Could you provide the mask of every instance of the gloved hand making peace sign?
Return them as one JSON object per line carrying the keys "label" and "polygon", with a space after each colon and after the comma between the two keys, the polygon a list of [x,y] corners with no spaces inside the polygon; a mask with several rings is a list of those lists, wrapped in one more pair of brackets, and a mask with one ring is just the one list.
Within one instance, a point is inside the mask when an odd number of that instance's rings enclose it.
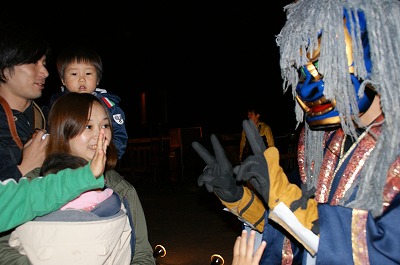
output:
{"label": "gloved hand making peace sign", "polygon": [[205,185],[209,192],[215,192],[218,197],[223,200],[229,202],[233,202],[237,201],[242,198],[243,193],[243,189],[241,185],[237,185],[236,180],[233,175],[233,171],[232,166],[227,157],[223,148],[217,138],[213,133],[211,136],[211,142],[215,153],[215,157],[210,154],[201,144],[197,142],[193,142],[192,146],[199,155],[207,164],[203,172],[198,179],[198,185],[201,186]]}
{"label": "gloved hand making peace sign", "polygon": [[[277,148],[273,147],[266,149],[261,137],[254,123],[245,119],[243,122],[243,128],[253,151],[254,155],[250,156],[239,166],[235,167],[234,172],[238,181],[248,181],[262,197],[270,209],[274,209],[282,201],[296,216],[303,225],[309,229],[315,225],[318,218],[318,214],[315,200],[310,197],[313,191],[303,193],[301,189],[296,185],[289,182],[287,177],[279,163],[279,153]],[[318,230],[315,226],[314,231]]]}
{"label": "gloved hand making peace sign", "polygon": [[268,203],[269,197],[269,185],[268,166],[263,154],[266,149],[264,142],[255,124],[250,120],[244,120],[242,124],[246,134],[247,139],[254,154],[248,157],[241,165],[234,168],[234,173],[238,176],[235,178],[239,181],[248,181],[262,197],[266,203]]}

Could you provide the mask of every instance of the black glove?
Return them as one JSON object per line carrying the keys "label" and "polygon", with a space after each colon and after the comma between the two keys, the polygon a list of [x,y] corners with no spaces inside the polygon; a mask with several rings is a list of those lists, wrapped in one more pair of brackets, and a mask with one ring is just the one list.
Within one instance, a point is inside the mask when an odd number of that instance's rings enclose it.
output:
{"label": "black glove", "polygon": [[198,179],[198,185],[201,186],[205,185],[209,192],[215,192],[218,197],[223,200],[229,202],[233,202],[237,201],[242,198],[243,194],[243,189],[241,185],[237,185],[236,181],[233,175],[233,170],[231,164],[227,158],[224,150],[217,138],[213,133],[211,136],[211,142],[215,153],[215,157],[210,154],[201,144],[196,141],[192,143],[192,146],[199,155],[206,163],[207,165],[203,172]]}
{"label": "black glove", "polygon": [[244,120],[242,124],[248,141],[252,149],[254,155],[247,157],[240,166],[236,166],[233,171],[237,175],[236,179],[239,181],[246,181],[250,183],[253,187],[262,197],[266,203],[268,203],[269,197],[269,179],[268,166],[263,154],[266,149],[266,147],[260,134],[255,124],[250,120]]}

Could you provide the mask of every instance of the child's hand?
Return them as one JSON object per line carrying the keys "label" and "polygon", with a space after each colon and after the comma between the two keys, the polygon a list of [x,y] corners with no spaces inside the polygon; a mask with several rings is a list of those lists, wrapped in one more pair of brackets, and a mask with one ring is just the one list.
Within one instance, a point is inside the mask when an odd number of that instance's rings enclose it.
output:
{"label": "child's hand", "polygon": [[253,257],[254,247],[255,235],[255,231],[251,231],[249,238],[247,238],[247,231],[243,229],[241,236],[238,237],[235,242],[233,252],[233,260],[232,265],[258,265],[264,250],[266,246],[266,242],[262,241],[259,247],[256,251]]}
{"label": "child's hand", "polygon": [[98,138],[96,151],[91,162],[90,167],[93,174],[96,178],[98,178],[103,175],[104,170],[107,157],[106,156],[106,152],[108,145],[108,141],[105,137],[104,130],[103,128],[100,132],[100,133]]}

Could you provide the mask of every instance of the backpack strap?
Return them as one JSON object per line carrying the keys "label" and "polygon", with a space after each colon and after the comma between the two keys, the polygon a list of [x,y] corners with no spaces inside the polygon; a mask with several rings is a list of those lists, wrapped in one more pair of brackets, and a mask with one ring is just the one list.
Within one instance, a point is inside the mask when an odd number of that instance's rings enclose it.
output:
{"label": "backpack strap", "polygon": [[35,129],[46,129],[46,120],[44,115],[40,107],[33,101],[34,120]]}
{"label": "backpack strap", "polygon": [[96,205],[90,212],[91,212],[95,214],[100,217],[106,217],[117,214],[121,208],[121,200],[116,192],[113,192],[113,193],[110,197]]}
{"label": "backpack strap", "polygon": [[136,239],[135,228],[133,220],[132,214],[129,207],[129,203],[128,199],[124,196],[122,202],[124,205],[127,211],[127,214],[131,228],[131,252],[133,258],[135,251],[135,249]]}
{"label": "backpack strap", "polygon": [[17,132],[15,123],[14,116],[12,112],[11,108],[6,100],[1,96],[0,97],[0,102],[4,109],[6,114],[8,123],[13,139],[18,146],[21,150],[23,149],[23,145],[22,142],[19,137]]}

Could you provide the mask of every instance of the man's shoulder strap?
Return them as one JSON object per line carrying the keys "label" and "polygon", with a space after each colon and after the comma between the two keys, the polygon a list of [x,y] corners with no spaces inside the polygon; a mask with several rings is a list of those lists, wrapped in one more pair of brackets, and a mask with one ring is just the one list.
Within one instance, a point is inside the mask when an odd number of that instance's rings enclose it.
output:
{"label": "man's shoulder strap", "polygon": [[35,128],[36,129],[46,129],[46,120],[44,115],[40,107],[33,101],[34,120]]}

